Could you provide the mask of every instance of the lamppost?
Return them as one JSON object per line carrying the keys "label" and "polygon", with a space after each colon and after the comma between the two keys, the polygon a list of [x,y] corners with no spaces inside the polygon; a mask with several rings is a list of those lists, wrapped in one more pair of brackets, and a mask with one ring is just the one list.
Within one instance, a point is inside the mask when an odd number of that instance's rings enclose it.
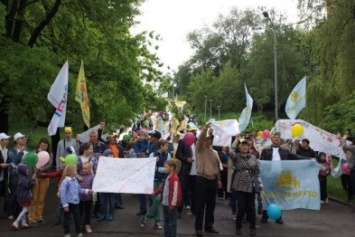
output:
{"label": "lamppost", "polygon": [[274,28],[274,25],[272,21],[269,16],[268,12],[265,11],[262,13],[264,17],[268,19],[271,25],[272,26],[267,29],[269,29],[273,32],[274,40],[274,87],[275,93],[274,91],[275,103],[275,120],[276,122],[279,118],[278,111],[278,78],[277,74],[278,70],[277,65],[277,41],[276,32]]}
{"label": "lamppost", "polygon": [[205,109],[204,113],[205,111],[204,116],[204,120],[206,123],[206,118],[207,104],[207,95],[206,94],[204,95],[205,99]]}
{"label": "lamppost", "polygon": [[212,117],[212,100],[210,100],[210,120]]}
{"label": "lamppost", "polygon": [[172,90],[173,88],[172,100],[175,101],[175,92],[176,82],[175,84],[174,82],[173,86]]}
{"label": "lamppost", "polygon": [[218,120],[220,120],[220,110],[221,106],[217,106],[218,110]]}

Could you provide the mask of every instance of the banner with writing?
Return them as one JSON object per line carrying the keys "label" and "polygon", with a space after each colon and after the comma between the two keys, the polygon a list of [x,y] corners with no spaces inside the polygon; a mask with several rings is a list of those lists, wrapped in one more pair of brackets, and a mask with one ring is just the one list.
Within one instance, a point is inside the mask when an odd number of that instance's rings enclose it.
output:
{"label": "banner with writing", "polygon": [[320,210],[320,190],[318,177],[319,167],[316,161],[310,160],[299,160],[297,161],[260,161],[261,176],[264,187],[263,203],[264,209],[267,209],[269,202],[278,205],[283,210],[290,210],[300,208],[315,210]]}
{"label": "banner with writing", "polygon": [[143,194],[152,194],[153,190],[154,176],[155,173],[156,159],[152,158],[142,158],[120,159],[110,157],[106,157],[100,156],[98,166],[96,173],[93,185],[93,189],[95,192],[112,193],[120,193]]}

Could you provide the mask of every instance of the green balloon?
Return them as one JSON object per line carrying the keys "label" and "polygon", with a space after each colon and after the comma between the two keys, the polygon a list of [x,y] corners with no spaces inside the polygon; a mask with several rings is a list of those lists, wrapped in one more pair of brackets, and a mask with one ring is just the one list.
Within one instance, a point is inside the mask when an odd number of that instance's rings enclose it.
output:
{"label": "green balloon", "polygon": [[64,162],[66,165],[70,164],[77,165],[78,161],[78,159],[76,155],[72,154],[67,154],[69,155],[65,156],[65,158]]}
{"label": "green balloon", "polygon": [[28,152],[28,154],[27,152],[23,159],[23,163],[30,167],[35,167],[38,161],[38,155],[36,153],[32,152]]}
{"label": "green balloon", "polygon": [[131,136],[127,134],[123,136],[123,140],[129,142],[131,140]]}
{"label": "green balloon", "polygon": [[145,127],[149,127],[149,121],[148,120],[144,120],[143,124]]}

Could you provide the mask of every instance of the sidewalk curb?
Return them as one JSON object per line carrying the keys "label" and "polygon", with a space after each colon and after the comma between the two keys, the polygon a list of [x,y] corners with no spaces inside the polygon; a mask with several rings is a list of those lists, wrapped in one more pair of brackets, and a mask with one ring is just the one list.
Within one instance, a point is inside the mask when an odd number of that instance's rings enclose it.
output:
{"label": "sidewalk curb", "polygon": [[329,200],[336,202],[340,204],[342,204],[350,207],[355,208],[355,204],[347,202],[344,201],[330,196],[328,196]]}

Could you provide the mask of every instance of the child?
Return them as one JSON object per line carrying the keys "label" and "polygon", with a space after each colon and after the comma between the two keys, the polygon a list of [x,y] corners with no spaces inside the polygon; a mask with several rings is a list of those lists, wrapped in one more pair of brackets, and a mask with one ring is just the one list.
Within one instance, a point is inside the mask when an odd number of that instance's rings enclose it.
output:
{"label": "child", "polygon": [[177,228],[177,207],[181,206],[182,198],[182,194],[181,185],[177,174],[178,170],[177,169],[178,165],[176,159],[172,159],[165,161],[164,167],[165,171],[168,175],[168,176],[164,182],[154,193],[155,195],[161,193],[162,193],[162,199],[164,218],[164,237],[175,237]]}
{"label": "child", "polygon": [[38,160],[37,154],[31,152],[26,154],[24,158],[23,163],[18,165],[17,170],[18,175],[17,192],[17,200],[18,204],[23,208],[21,212],[15,221],[11,226],[12,229],[16,231],[24,229],[31,227],[26,223],[26,216],[28,212],[28,209],[31,203],[32,198],[33,198],[31,189],[32,189],[36,182],[34,173],[31,178],[29,175],[30,167],[34,167]]}
{"label": "child", "polygon": [[328,203],[327,188],[327,177],[330,173],[331,172],[331,168],[327,161],[326,154],[322,152],[320,152],[317,159],[320,168],[319,172],[319,176],[321,199],[321,204],[326,204]]}
{"label": "child", "polygon": [[92,195],[92,190],[86,189],[81,188],[76,178],[77,173],[76,169],[76,165],[68,164],[65,168],[64,173],[64,177],[65,177],[61,183],[59,193],[63,209],[63,224],[65,237],[70,237],[70,214],[72,214],[74,219],[77,237],[81,237],[84,236],[80,232],[80,227],[79,204],[79,195],[84,193]]}
{"label": "child", "polygon": [[[80,209],[80,217],[82,218],[85,211],[84,225],[85,223],[85,229],[87,233],[92,233],[92,230],[90,224],[91,215],[92,203],[93,199],[92,195],[89,195],[82,193],[80,195],[79,211]],[[82,178],[82,181],[78,182],[80,183],[80,187],[86,189],[92,189],[93,182],[94,178],[94,176],[91,171],[91,164],[89,163],[85,163],[82,165],[82,169],[80,174]]]}

